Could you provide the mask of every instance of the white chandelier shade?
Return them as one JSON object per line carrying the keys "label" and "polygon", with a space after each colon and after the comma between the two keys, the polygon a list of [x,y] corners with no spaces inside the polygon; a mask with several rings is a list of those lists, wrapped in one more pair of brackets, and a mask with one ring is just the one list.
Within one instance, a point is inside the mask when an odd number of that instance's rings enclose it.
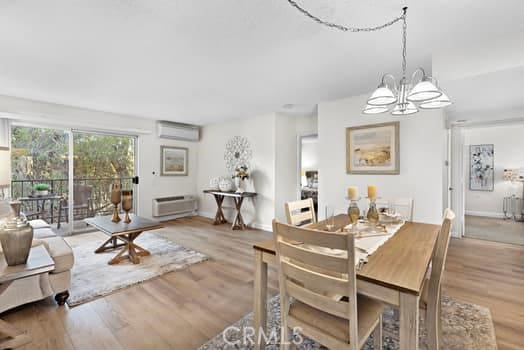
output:
{"label": "white chandelier shade", "polygon": [[367,104],[371,106],[384,106],[392,104],[396,102],[398,98],[394,94],[392,90],[383,83],[381,83],[378,87],[373,93],[368,100]]}
{"label": "white chandelier shade", "polygon": [[425,77],[423,80],[416,84],[413,88],[409,93],[406,99],[411,102],[422,102],[430,100],[436,98],[440,97],[443,93],[433,83],[430,79]]}
{"label": "white chandelier shade", "polygon": [[366,114],[378,114],[383,113],[388,111],[388,107],[386,106],[377,106],[369,105],[369,104],[364,108],[363,113]]}
{"label": "white chandelier shade", "polygon": [[418,110],[415,105],[411,102],[407,102],[407,103],[398,103],[392,111],[391,114],[397,116],[408,115],[413,114],[418,112]]}
{"label": "white chandelier shade", "polygon": [[422,109],[436,109],[446,107],[452,104],[452,103],[446,94],[443,93],[442,95],[436,98],[427,101],[420,104],[419,107]]}

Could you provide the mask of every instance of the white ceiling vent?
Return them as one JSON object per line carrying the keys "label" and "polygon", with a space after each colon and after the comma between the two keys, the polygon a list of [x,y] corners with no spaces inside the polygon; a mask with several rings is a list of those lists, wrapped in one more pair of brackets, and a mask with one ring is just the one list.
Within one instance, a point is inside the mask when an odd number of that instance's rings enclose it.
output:
{"label": "white ceiling vent", "polygon": [[159,121],[157,124],[158,136],[161,138],[180,140],[189,141],[199,141],[199,127],[194,125],[180,123],[176,123],[164,121]]}

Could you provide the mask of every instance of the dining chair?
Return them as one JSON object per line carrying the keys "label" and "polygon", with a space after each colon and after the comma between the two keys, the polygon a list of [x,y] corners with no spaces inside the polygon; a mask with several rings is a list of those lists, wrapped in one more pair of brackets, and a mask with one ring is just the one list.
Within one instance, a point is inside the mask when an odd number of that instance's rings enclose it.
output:
{"label": "dining chair", "polygon": [[439,350],[441,334],[441,283],[445,265],[451,234],[452,221],[454,220],[455,216],[454,212],[449,208],[445,210],[443,223],[437,239],[436,246],[433,255],[429,274],[429,278],[425,281],[422,292],[420,302],[421,309],[425,310],[426,316],[426,324],[428,332],[428,350]]}
{"label": "dining chair", "polygon": [[413,198],[398,198],[393,201],[393,208],[395,212],[401,215],[402,219],[409,222],[413,221],[413,205],[414,201]]}
{"label": "dining chair", "polygon": [[314,203],[312,198],[307,198],[307,199],[291,202],[285,203],[285,208],[287,220],[287,223],[294,226],[302,226],[307,224],[316,223],[316,217],[314,207]]}
{"label": "dining chair", "polygon": [[[360,349],[372,333],[375,349],[382,349],[382,304],[366,297],[357,295],[355,259],[355,242],[353,234],[319,231],[286,224],[273,220],[273,230],[277,255],[281,313],[281,349],[288,349],[290,344],[289,327],[331,349]],[[326,294],[332,294],[348,296],[344,299],[331,297]]]}

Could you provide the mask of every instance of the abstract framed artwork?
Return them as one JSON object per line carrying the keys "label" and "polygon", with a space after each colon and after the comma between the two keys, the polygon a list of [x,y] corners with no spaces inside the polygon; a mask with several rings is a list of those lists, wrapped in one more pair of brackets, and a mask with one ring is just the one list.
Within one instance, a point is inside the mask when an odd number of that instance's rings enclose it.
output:
{"label": "abstract framed artwork", "polygon": [[494,144],[485,144],[483,145],[470,145],[470,180],[469,189],[472,191],[494,191]]}
{"label": "abstract framed artwork", "polygon": [[181,147],[165,146],[161,146],[161,169],[160,176],[188,176],[188,149]]}
{"label": "abstract framed artwork", "polygon": [[399,138],[400,122],[391,122],[387,123],[350,127],[346,128],[346,172],[349,174],[375,174],[396,175],[400,173],[400,142]]}

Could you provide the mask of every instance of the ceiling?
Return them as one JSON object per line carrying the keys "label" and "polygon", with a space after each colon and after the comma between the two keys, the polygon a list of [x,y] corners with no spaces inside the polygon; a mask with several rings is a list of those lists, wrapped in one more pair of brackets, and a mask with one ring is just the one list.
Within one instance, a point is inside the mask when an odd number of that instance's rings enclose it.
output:
{"label": "ceiling", "polygon": [[[379,32],[367,33],[342,33],[322,27],[301,15],[284,0],[45,0],[0,0],[0,94],[149,118],[204,124],[280,110],[286,104],[311,106],[318,102],[370,92],[377,85],[381,74],[387,71],[399,75],[401,28],[399,24]],[[522,0],[508,0],[487,2],[475,0],[408,1],[408,70],[412,72],[418,65],[431,70],[431,54],[435,50],[468,41],[471,37],[496,38],[509,32],[524,33],[523,4]],[[315,14],[332,21],[357,26],[381,24],[399,15],[406,1],[392,0],[298,0]]]}

